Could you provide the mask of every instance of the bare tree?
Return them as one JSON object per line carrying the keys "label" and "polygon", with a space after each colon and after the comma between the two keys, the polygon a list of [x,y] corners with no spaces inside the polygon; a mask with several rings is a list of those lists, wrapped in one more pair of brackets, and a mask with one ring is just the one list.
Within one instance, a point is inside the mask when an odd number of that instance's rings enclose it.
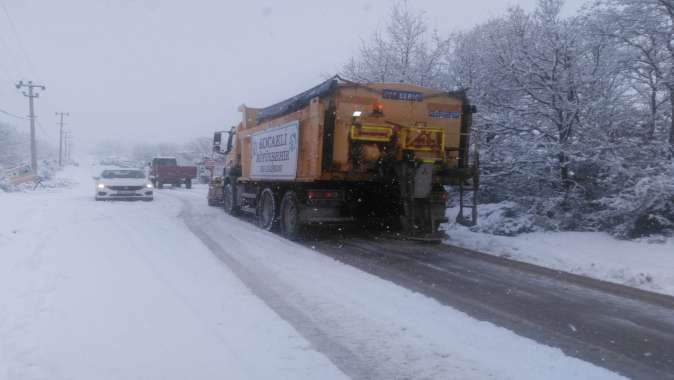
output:
{"label": "bare tree", "polygon": [[212,139],[207,137],[200,137],[192,140],[185,145],[185,150],[196,159],[200,159],[204,157],[210,156],[212,152]]}
{"label": "bare tree", "polygon": [[591,9],[592,15],[598,18],[597,27],[599,32],[611,37],[628,51],[627,67],[636,92],[643,97],[649,112],[649,135],[654,135],[660,118],[662,106],[668,104],[668,112],[664,115],[670,119],[666,120],[669,144],[674,148],[674,119],[671,115],[674,111],[674,0],[598,0]]}
{"label": "bare tree", "polygon": [[391,9],[389,20],[384,32],[376,31],[369,41],[363,43],[358,57],[350,60],[345,66],[343,70],[344,75],[359,82],[403,82],[429,86],[438,85],[442,77],[443,60],[450,40],[441,38],[435,31],[429,35],[427,22],[423,13],[417,13],[410,9],[407,2],[397,2]]}

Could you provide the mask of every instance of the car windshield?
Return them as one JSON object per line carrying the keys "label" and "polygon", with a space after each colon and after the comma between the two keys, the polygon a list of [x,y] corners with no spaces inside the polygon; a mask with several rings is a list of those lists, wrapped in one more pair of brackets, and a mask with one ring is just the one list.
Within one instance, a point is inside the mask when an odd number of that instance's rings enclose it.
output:
{"label": "car windshield", "polygon": [[138,179],[145,178],[145,172],[138,170],[104,170],[101,175],[101,177],[106,179],[125,178],[134,178]]}
{"label": "car windshield", "polygon": [[176,166],[177,164],[177,160],[174,158],[162,158],[158,159],[155,159],[154,162],[155,166]]}

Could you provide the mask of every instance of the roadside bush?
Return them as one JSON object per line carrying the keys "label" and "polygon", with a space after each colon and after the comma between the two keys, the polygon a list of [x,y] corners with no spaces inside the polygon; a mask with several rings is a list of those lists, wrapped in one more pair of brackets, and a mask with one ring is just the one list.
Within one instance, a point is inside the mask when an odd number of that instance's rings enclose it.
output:
{"label": "roadside bush", "polygon": [[535,216],[530,213],[526,208],[514,202],[509,201],[505,201],[494,204],[485,204],[478,208],[479,212],[478,225],[471,228],[474,232],[482,232],[496,235],[507,236],[514,236],[522,233],[533,232],[535,229]]}
{"label": "roadside bush", "polygon": [[627,188],[616,196],[602,199],[599,202],[605,209],[595,215],[596,222],[604,229],[619,237],[631,239],[657,234],[671,234],[674,230],[674,176],[671,172],[656,176],[643,178]]}
{"label": "roadside bush", "polygon": [[0,191],[7,192],[8,192],[11,190],[10,185],[4,178],[0,178]]}

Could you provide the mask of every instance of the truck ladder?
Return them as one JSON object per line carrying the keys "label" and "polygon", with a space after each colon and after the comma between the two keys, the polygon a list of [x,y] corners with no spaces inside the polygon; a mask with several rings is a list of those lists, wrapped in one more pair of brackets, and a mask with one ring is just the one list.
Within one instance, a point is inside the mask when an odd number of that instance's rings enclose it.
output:
{"label": "truck ladder", "polygon": [[[473,150],[471,170],[471,176],[466,179],[461,178],[459,185],[459,213],[456,219],[457,223],[467,226],[476,226],[478,219],[478,201],[479,179],[479,154],[477,146],[477,141],[473,146]],[[467,218],[464,213],[464,209],[471,209],[471,217]],[[470,201],[467,205],[465,197],[467,193],[471,194]],[[468,187],[466,187],[466,184],[469,180]]]}

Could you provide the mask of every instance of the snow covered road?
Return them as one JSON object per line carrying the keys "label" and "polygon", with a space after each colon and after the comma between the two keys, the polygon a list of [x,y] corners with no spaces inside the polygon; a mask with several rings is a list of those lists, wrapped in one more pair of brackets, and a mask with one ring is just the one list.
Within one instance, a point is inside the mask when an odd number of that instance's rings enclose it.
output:
{"label": "snow covered road", "polygon": [[479,319],[489,321],[542,343],[561,348],[570,355],[639,379],[674,379],[674,298],[633,288],[526,264],[446,245],[421,245],[417,243],[381,238],[376,239],[350,234],[345,237],[328,236],[308,243],[324,254],[402,286],[433,298],[442,303],[465,312]]}
{"label": "snow covered road", "polygon": [[291,379],[346,378],[336,367],[258,299],[193,236],[177,216],[183,204],[170,197],[159,196],[153,203],[97,203],[92,200],[93,186],[89,174],[71,170],[81,183],[76,189],[20,194],[0,194],[1,224],[0,235],[0,379],[265,379],[282,377]]}
{"label": "snow covered road", "polygon": [[65,174],[80,184],[68,189],[0,195],[0,379],[341,379],[516,379],[621,378],[617,374],[563,354],[559,349],[548,347],[467,315],[427,297],[260,230],[246,222],[224,215],[223,210],[206,206],[203,188],[161,190],[153,203],[94,203],[90,171],[71,167]]}

